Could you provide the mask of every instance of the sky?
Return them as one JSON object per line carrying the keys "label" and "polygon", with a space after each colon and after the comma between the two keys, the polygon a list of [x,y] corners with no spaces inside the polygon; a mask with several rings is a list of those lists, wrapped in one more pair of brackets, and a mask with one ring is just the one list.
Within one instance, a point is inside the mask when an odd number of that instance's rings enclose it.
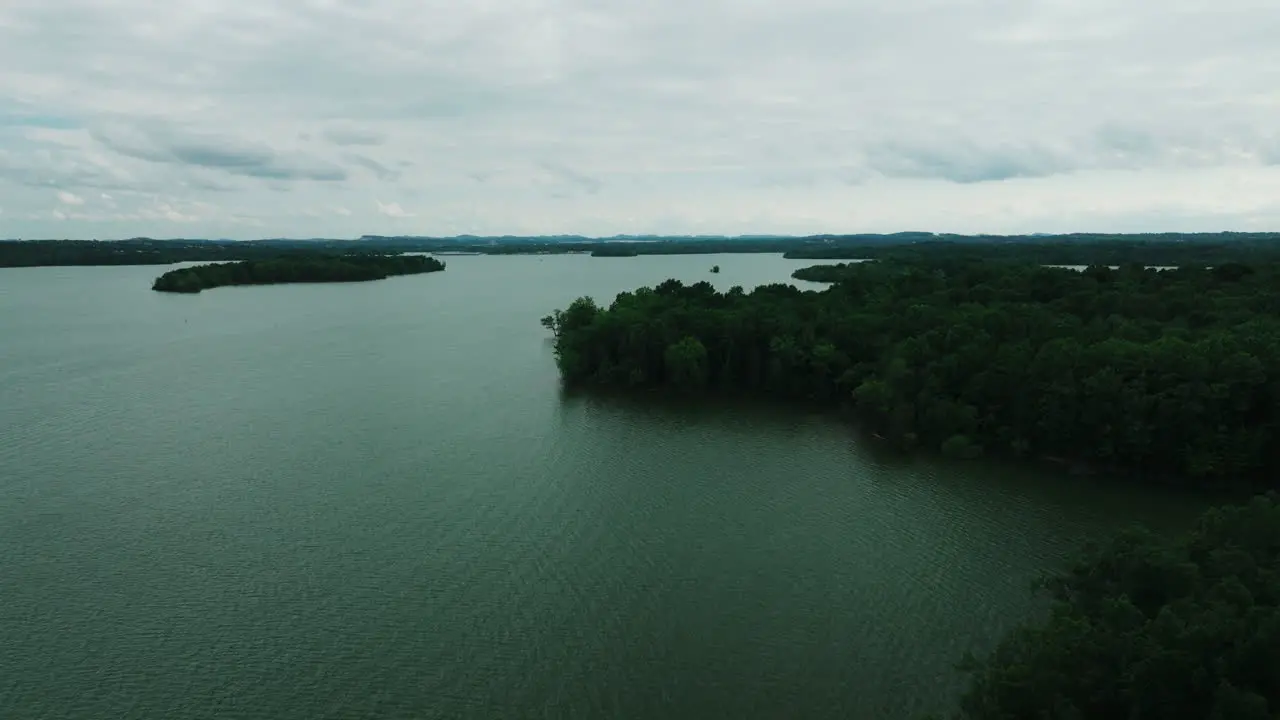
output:
{"label": "sky", "polygon": [[786,234],[923,231],[972,233],[1280,230],[1280,4],[1270,0],[342,0],[2,0],[0,18],[0,237],[354,237],[364,234]]}

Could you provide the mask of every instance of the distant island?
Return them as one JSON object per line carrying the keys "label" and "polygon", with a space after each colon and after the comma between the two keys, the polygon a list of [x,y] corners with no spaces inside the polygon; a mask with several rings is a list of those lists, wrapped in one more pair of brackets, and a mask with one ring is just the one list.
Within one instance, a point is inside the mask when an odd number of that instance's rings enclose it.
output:
{"label": "distant island", "polygon": [[798,259],[885,259],[943,253],[979,259],[1001,259],[1071,265],[1142,263],[1152,265],[1215,264],[1228,261],[1280,261],[1280,233],[1261,232],[1031,235],[965,235],[925,232],[905,232],[885,234],[836,234],[801,236],[617,236],[603,239],[578,236],[502,236],[488,237],[366,236],[356,239],[296,239],[276,238],[240,241],[222,240],[137,238],[110,241],[52,240],[0,241],[0,267],[166,264],[195,261],[218,262],[271,259],[282,255],[420,252],[487,255],[588,253],[596,257],[634,257],[640,255],[684,255],[770,253]]}
{"label": "distant island", "polygon": [[155,280],[152,290],[177,293],[197,293],[203,290],[223,286],[298,283],[360,282],[384,279],[393,276],[437,272],[445,269],[445,264],[436,258],[427,256],[353,254],[349,255],[317,255],[289,256],[265,260],[253,260],[195,266],[166,272]]}

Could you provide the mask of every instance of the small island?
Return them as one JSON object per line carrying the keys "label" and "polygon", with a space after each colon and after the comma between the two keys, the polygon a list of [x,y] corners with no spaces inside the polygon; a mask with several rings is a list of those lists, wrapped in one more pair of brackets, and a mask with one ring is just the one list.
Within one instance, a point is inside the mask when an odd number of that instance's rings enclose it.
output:
{"label": "small island", "polygon": [[384,279],[388,277],[443,271],[446,265],[436,258],[428,256],[357,254],[332,255],[314,254],[315,255],[281,257],[272,259],[209,264],[168,271],[156,279],[152,289],[156,291],[178,293],[197,293],[205,289],[237,285],[261,285],[295,283],[361,282]]}
{"label": "small island", "polygon": [[719,265],[714,265],[711,269],[710,273],[715,274],[719,274],[721,270]]}

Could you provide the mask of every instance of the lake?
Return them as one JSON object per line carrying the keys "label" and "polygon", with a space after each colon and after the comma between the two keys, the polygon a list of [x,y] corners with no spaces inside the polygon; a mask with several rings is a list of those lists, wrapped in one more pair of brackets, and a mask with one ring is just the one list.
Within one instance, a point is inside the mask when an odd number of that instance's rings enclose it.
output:
{"label": "lake", "polygon": [[1200,508],[1194,499],[1024,468],[901,458],[825,415],[747,404],[690,405],[562,394],[542,316],[584,294],[607,303],[617,293],[673,277],[726,287],[784,281],[807,262],[770,255],[603,257],[572,256],[449,256],[447,272],[358,284],[220,288],[188,297],[148,289],[165,267],[0,269],[0,717],[293,720],[395,718],[906,718],[949,707],[963,681],[951,668],[966,650],[983,651],[1013,625],[1039,611],[1028,582],[1086,541],[1137,520],[1175,528]]}

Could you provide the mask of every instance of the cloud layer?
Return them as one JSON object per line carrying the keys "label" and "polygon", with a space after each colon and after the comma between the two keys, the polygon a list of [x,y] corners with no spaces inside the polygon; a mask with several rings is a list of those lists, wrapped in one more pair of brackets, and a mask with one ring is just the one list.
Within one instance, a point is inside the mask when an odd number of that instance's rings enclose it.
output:
{"label": "cloud layer", "polygon": [[365,233],[798,233],[926,229],[961,232],[1280,229],[1280,46],[1280,9],[1270,0],[660,0],[632,4],[591,0],[364,0],[265,0],[259,4],[197,0],[8,0],[0,5],[0,237],[263,236],[349,237]]}

